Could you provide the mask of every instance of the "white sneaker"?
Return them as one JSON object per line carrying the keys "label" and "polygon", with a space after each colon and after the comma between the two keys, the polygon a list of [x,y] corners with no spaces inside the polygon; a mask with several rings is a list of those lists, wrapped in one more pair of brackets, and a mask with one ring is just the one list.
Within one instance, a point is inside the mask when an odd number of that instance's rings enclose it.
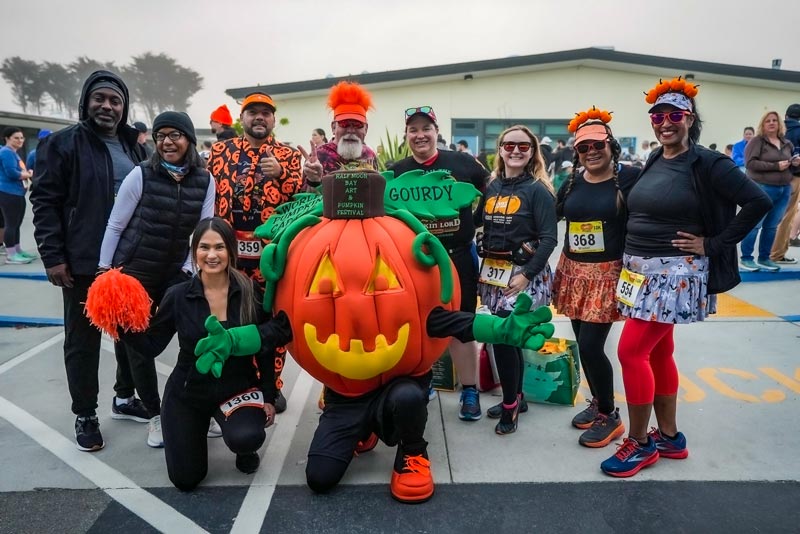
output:
{"label": "white sneaker", "polygon": [[156,448],[160,448],[164,447],[163,434],[162,435],[160,415],[156,415],[148,421],[148,433],[147,444],[151,447]]}
{"label": "white sneaker", "polygon": [[220,426],[214,418],[211,418],[207,435],[208,438],[218,438],[222,436],[222,431]]}

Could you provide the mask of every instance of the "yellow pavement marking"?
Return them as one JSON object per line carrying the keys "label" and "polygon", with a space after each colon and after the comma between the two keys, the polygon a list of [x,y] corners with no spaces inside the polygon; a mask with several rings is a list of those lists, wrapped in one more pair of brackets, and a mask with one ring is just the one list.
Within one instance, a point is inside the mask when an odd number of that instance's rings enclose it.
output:
{"label": "yellow pavement marking", "polygon": [[713,317],[774,317],[775,315],[765,310],[740,299],[727,294],[719,294],[717,300],[717,313]]}

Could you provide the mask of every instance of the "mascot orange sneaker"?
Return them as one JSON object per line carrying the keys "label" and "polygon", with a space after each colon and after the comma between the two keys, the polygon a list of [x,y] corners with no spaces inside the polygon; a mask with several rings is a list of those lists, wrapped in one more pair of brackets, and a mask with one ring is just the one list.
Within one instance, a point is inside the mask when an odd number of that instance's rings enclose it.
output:
{"label": "mascot orange sneaker", "polygon": [[430,499],[434,492],[434,483],[430,468],[430,462],[425,451],[418,455],[402,454],[402,449],[398,444],[398,457],[403,456],[399,467],[396,459],[390,485],[392,497],[401,502],[410,504],[421,503]]}

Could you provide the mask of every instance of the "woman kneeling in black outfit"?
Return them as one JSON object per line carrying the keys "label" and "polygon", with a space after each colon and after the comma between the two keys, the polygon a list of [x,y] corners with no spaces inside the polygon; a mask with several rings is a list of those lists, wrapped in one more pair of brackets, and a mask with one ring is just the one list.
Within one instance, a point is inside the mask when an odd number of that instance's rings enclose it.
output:
{"label": "woman kneeling in black outfit", "polygon": [[[180,349],[177,363],[166,384],[161,410],[166,460],[169,478],[176,487],[185,491],[193,490],[206,476],[208,467],[207,436],[209,418],[213,416],[220,425],[225,443],[236,455],[236,466],[241,472],[254,473],[261,462],[257,451],[265,440],[265,428],[274,422],[276,394],[273,367],[273,350],[291,341],[291,331],[285,313],[268,322],[260,304],[261,292],[254,283],[236,270],[236,241],[231,227],[222,219],[215,217],[202,220],[194,230],[191,246],[192,255],[198,274],[190,280],[172,287],[166,293],[146,333],[121,335],[125,341],[147,353],[161,354],[177,331]],[[195,345],[209,334],[203,324],[213,314],[233,337],[241,325],[257,325],[260,349],[242,357],[231,357],[218,372],[219,378],[198,371]]]}

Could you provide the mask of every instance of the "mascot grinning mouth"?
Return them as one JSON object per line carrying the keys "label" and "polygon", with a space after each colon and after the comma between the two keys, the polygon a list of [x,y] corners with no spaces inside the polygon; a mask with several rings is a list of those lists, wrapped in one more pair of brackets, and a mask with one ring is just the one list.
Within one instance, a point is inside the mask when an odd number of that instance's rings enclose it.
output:
{"label": "mascot grinning mouth", "polygon": [[383,334],[377,335],[375,339],[375,349],[371,351],[365,351],[362,339],[351,339],[349,351],[340,350],[340,339],[338,334],[331,334],[324,343],[317,340],[317,329],[313,324],[305,323],[304,328],[305,341],[316,360],[327,370],[352,380],[364,380],[372,378],[390,370],[395,367],[402,358],[407,346],[410,327],[408,322],[400,327],[397,333],[396,340],[393,344],[388,344]]}

